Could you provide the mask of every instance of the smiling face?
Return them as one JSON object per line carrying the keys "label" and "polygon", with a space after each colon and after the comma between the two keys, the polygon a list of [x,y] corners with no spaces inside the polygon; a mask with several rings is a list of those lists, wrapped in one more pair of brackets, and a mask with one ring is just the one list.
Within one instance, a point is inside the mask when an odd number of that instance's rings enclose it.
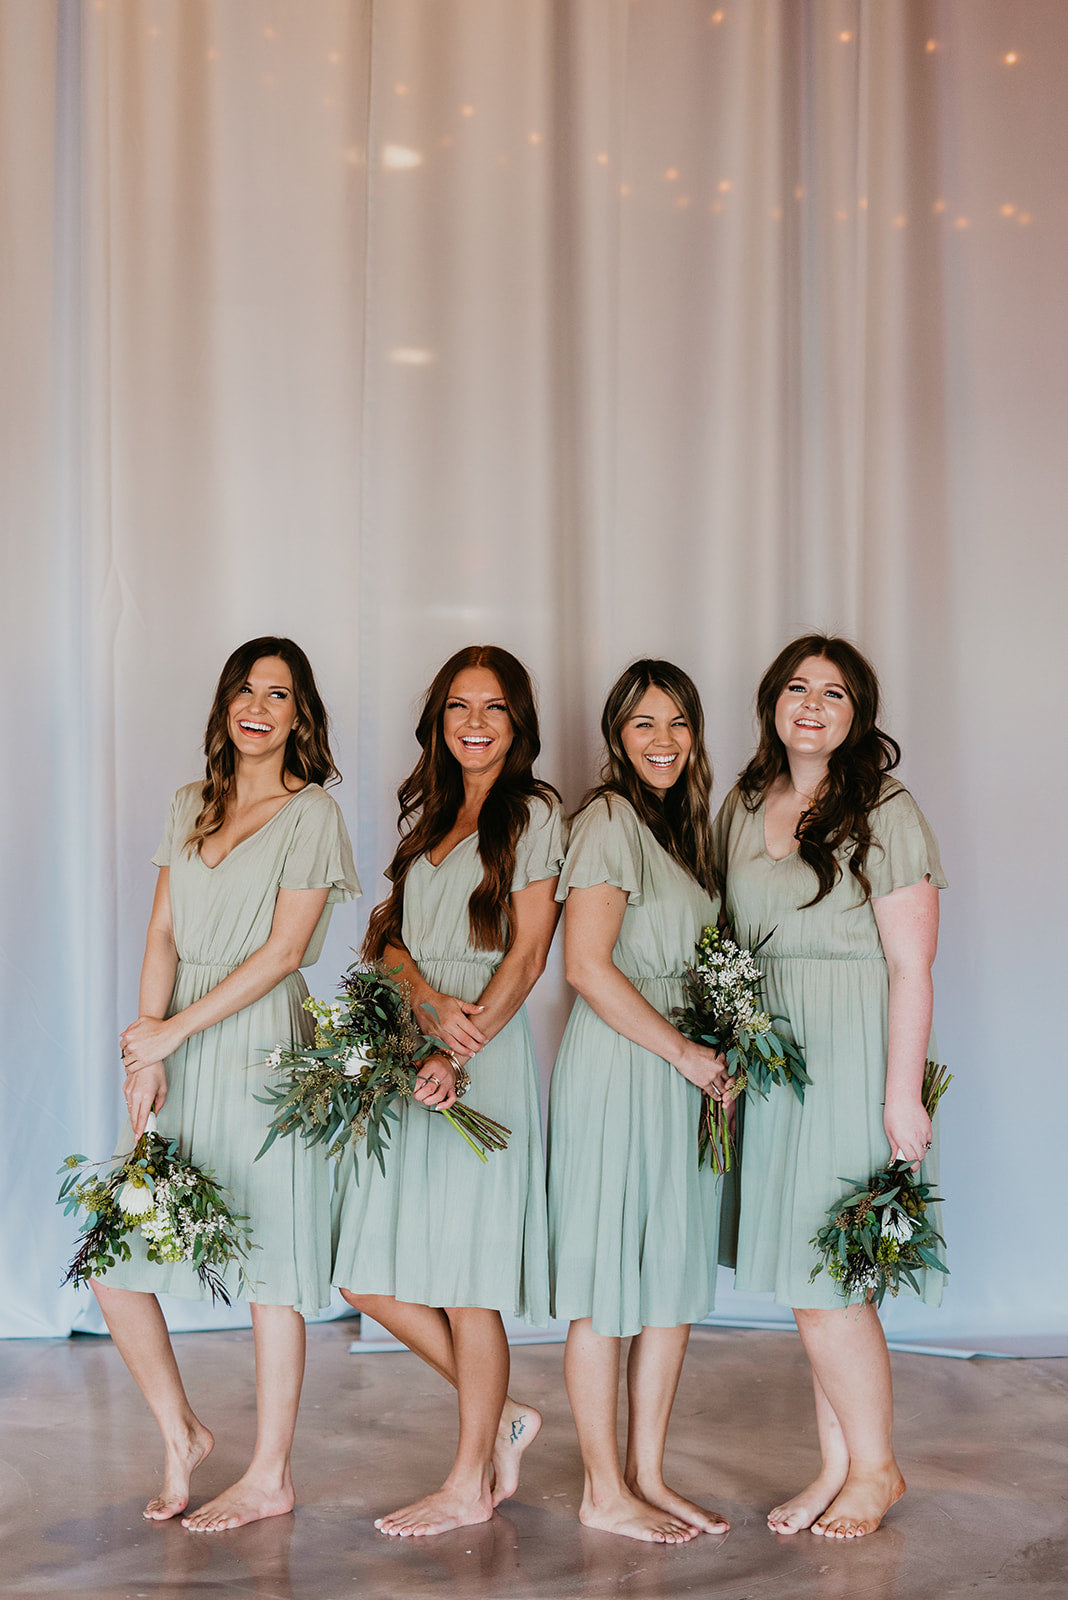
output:
{"label": "smiling face", "polygon": [[291,671],[280,657],[264,657],[257,660],[228,706],[227,727],[230,738],[239,756],[261,759],[266,756],[284,755],[288,739],[299,718]]}
{"label": "smiling face", "polygon": [[787,681],[775,704],[775,730],[790,755],[826,758],[845,741],[853,722],[854,706],[840,672],[827,658],[812,656],[803,660],[794,676]]}
{"label": "smiling face", "polygon": [[496,674],[485,667],[468,667],[459,672],[452,682],[443,713],[442,730],[446,746],[458,762],[466,777],[489,778],[492,782],[499,774],[513,740],[513,726],[504,694]]}
{"label": "smiling face", "polygon": [[632,714],[623,724],[619,735],[627,758],[643,782],[654,790],[664,792],[673,786],[685,770],[692,746],[691,732],[686,720],[675,701],[661,688],[651,685],[645,692]]}

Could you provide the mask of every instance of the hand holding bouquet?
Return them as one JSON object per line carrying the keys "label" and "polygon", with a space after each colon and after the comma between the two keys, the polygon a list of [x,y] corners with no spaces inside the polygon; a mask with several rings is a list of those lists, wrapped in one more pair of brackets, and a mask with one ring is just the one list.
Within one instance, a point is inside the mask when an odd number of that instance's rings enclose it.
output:
{"label": "hand holding bouquet", "polygon": [[[927,1217],[928,1206],[937,1200],[928,1183],[918,1182],[907,1159],[898,1158],[868,1180],[840,1179],[854,1186],[850,1193],[827,1209],[829,1220],[811,1241],[820,1258],[810,1274],[811,1282],[826,1268],[846,1303],[856,1299],[880,1304],[887,1290],[896,1297],[903,1279],[917,1294],[921,1291],[915,1273],[925,1268],[947,1275],[949,1270],[936,1251],[944,1242]],[[929,1060],[925,1065],[921,1100],[931,1118],[952,1077],[947,1068]]]}
{"label": "hand holding bouquet", "polygon": [[149,1262],[191,1262],[202,1285],[210,1290],[213,1298],[231,1304],[221,1274],[231,1262],[238,1262],[243,1286],[249,1283],[243,1263],[251,1244],[247,1217],[231,1212],[226,1191],[214,1182],[213,1175],[181,1160],[177,1142],[159,1135],[155,1114],[150,1114],[145,1130],[128,1156],[120,1159],[108,1175],[79,1179],[78,1173],[88,1162],[83,1155],[70,1155],[58,1172],[66,1175],[58,1199],[67,1214],[80,1210],[87,1212],[78,1249],[62,1282],[78,1285],[106,1273],[118,1261],[132,1258],[126,1236],[138,1229],[146,1241]]}
{"label": "hand holding bouquet", "polygon": [[[389,1142],[391,1121],[397,1120],[396,1099],[410,1099],[421,1064],[436,1053],[450,1054],[440,1040],[424,1036],[415,1020],[407,984],[399,984],[379,966],[351,966],[341,980],[341,999],[328,1005],[309,998],[303,1005],[316,1019],[314,1046],[273,1051],[267,1065],[282,1069],[281,1081],[257,1098],[276,1108],[258,1160],[279,1137],[299,1133],[307,1145],[325,1144],[329,1156],[338,1159],[351,1148],[358,1182],[358,1149],[363,1142],[384,1173],[384,1154]],[[484,1162],[489,1151],[506,1148],[510,1130],[477,1110],[457,1103],[439,1112]],[[467,1088],[467,1074],[459,1067],[458,1096]]]}
{"label": "hand holding bouquet", "polygon": [[684,1004],[672,1013],[680,1031],[696,1042],[723,1051],[731,1071],[732,1083],[723,1102],[704,1097],[699,1128],[699,1161],[709,1158],[718,1174],[732,1169],[733,1146],[724,1106],[748,1088],[766,1097],[771,1084],[788,1084],[802,1101],[809,1079],[802,1054],[796,1044],[772,1026],[782,1020],[762,1008],[763,977],[754,958],[771,933],[749,950],[724,937],[716,927],[706,926],[698,943],[695,959],[683,976]]}

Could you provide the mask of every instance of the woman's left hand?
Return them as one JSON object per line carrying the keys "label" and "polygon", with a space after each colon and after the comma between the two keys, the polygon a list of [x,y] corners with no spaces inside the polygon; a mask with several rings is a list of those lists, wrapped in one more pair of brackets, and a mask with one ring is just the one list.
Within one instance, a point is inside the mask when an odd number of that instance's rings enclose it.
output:
{"label": "woman's left hand", "polygon": [[456,1101],[456,1076],[452,1062],[445,1056],[437,1054],[426,1057],[420,1065],[414,1088],[413,1097],[430,1110],[448,1110]]}
{"label": "woman's left hand", "polygon": [[140,1017],[125,1029],[120,1037],[122,1060],[127,1073],[161,1062],[174,1053],[184,1041],[184,1035],[175,1025],[174,1019],[161,1019],[146,1017]]}
{"label": "woman's left hand", "polygon": [[884,1112],[884,1128],[891,1150],[891,1160],[903,1159],[911,1162],[914,1173],[930,1149],[932,1134],[931,1119],[918,1101],[906,1106],[897,1107],[888,1101]]}

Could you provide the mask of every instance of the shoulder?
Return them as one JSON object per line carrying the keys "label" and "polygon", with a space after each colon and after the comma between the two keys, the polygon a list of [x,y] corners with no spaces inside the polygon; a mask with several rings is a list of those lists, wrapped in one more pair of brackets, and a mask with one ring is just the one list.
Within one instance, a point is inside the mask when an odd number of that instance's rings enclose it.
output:
{"label": "shoulder", "polygon": [[867,816],[872,833],[876,836],[894,827],[926,821],[918,804],[908,789],[896,778],[886,775],[876,804]]}
{"label": "shoulder", "polygon": [[535,793],[527,799],[527,830],[537,830],[549,826],[558,818],[563,816],[563,806],[554,795]]}
{"label": "shoulder", "polygon": [[295,793],[292,800],[287,803],[287,808],[294,819],[298,817],[309,817],[326,821],[340,815],[340,808],[334,798],[318,784],[311,783]]}
{"label": "shoulder", "polygon": [[572,819],[571,830],[572,838],[603,835],[615,833],[628,837],[638,837],[644,826],[630,802],[619,794],[598,794],[578,811]]}
{"label": "shoulder", "polygon": [[177,788],[170,802],[170,816],[174,822],[188,820],[188,825],[191,829],[194,822],[201,809],[203,802],[202,795],[203,783],[195,781]]}
{"label": "shoulder", "polygon": [[715,826],[720,827],[730,827],[736,818],[743,818],[750,814],[750,808],[746,803],[741,791],[740,786],[736,784],[729,792],[722,802],[715,816]]}

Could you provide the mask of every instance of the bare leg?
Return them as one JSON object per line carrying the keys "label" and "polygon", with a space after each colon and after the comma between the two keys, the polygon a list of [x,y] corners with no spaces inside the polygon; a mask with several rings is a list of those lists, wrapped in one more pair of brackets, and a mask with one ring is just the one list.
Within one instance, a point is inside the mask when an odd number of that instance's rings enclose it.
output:
{"label": "bare leg", "polygon": [[213,1449],[213,1436],[192,1411],[179,1374],[162,1311],[154,1295],[116,1288],[92,1279],[91,1284],[113,1340],[147,1402],[162,1432],[165,1450],[163,1491],[148,1502],[143,1514],[149,1520],[166,1520],[182,1512],[188,1503],[191,1473]]}
{"label": "bare leg", "polygon": [[441,1489],[375,1522],[375,1526],[392,1536],[425,1536],[486,1521],[493,1515],[491,1480],[493,1454],[509,1377],[509,1350],[499,1312],[478,1308],[449,1308],[447,1313],[452,1335],[459,1403],[459,1441],[455,1462]]}
{"label": "bare leg", "polygon": [[665,1485],[662,1473],[668,1426],[689,1337],[689,1324],[675,1327],[644,1327],[631,1343],[627,1369],[629,1417],[625,1480],[632,1493],[654,1507],[670,1513],[701,1532],[725,1533],[730,1525],[725,1519],[696,1505]]}
{"label": "bare leg", "polygon": [[256,1362],[257,1434],[254,1455],[246,1472],[236,1483],[182,1521],[191,1531],[206,1532],[226,1531],[263,1518],[289,1513],[295,1502],[290,1460],[303,1377],[306,1344],[304,1319],[292,1307],[251,1303]]}
{"label": "bare leg", "polygon": [[823,1513],[812,1524],[812,1532],[836,1538],[854,1538],[876,1531],[887,1510],[904,1494],[906,1487],[894,1455],[892,1440],[893,1402],[890,1366],[884,1333],[874,1305],[836,1310],[796,1310],[795,1315],[805,1349],[827,1401],[839,1423],[849,1463],[844,1485]]}
{"label": "bare leg", "polygon": [[688,1541],[697,1536],[698,1528],[676,1514],[649,1504],[627,1484],[620,1467],[617,1431],[620,1339],[596,1334],[589,1317],[571,1322],[565,1352],[565,1379],[585,1470],[584,1493],[579,1515],[583,1525],[644,1541],[670,1544]]}
{"label": "bare leg", "polygon": [[[348,1290],[340,1290],[348,1303],[384,1326],[398,1339],[456,1388],[456,1364],[451,1324],[444,1310],[401,1301],[391,1296],[357,1294]],[[515,1494],[518,1485],[521,1456],[542,1427],[542,1417],[534,1407],[516,1402],[508,1395],[498,1423],[493,1455],[492,1498],[494,1506]]]}
{"label": "bare leg", "polygon": [[786,1535],[809,1527],[827,1509],[846,1481],[849,1465],[849,1457],[841,1427],[814,1370],[813,1382],[822,1468],[816,1479],[796,1495],[768,1513],[768,1525],[774,1532]]}

